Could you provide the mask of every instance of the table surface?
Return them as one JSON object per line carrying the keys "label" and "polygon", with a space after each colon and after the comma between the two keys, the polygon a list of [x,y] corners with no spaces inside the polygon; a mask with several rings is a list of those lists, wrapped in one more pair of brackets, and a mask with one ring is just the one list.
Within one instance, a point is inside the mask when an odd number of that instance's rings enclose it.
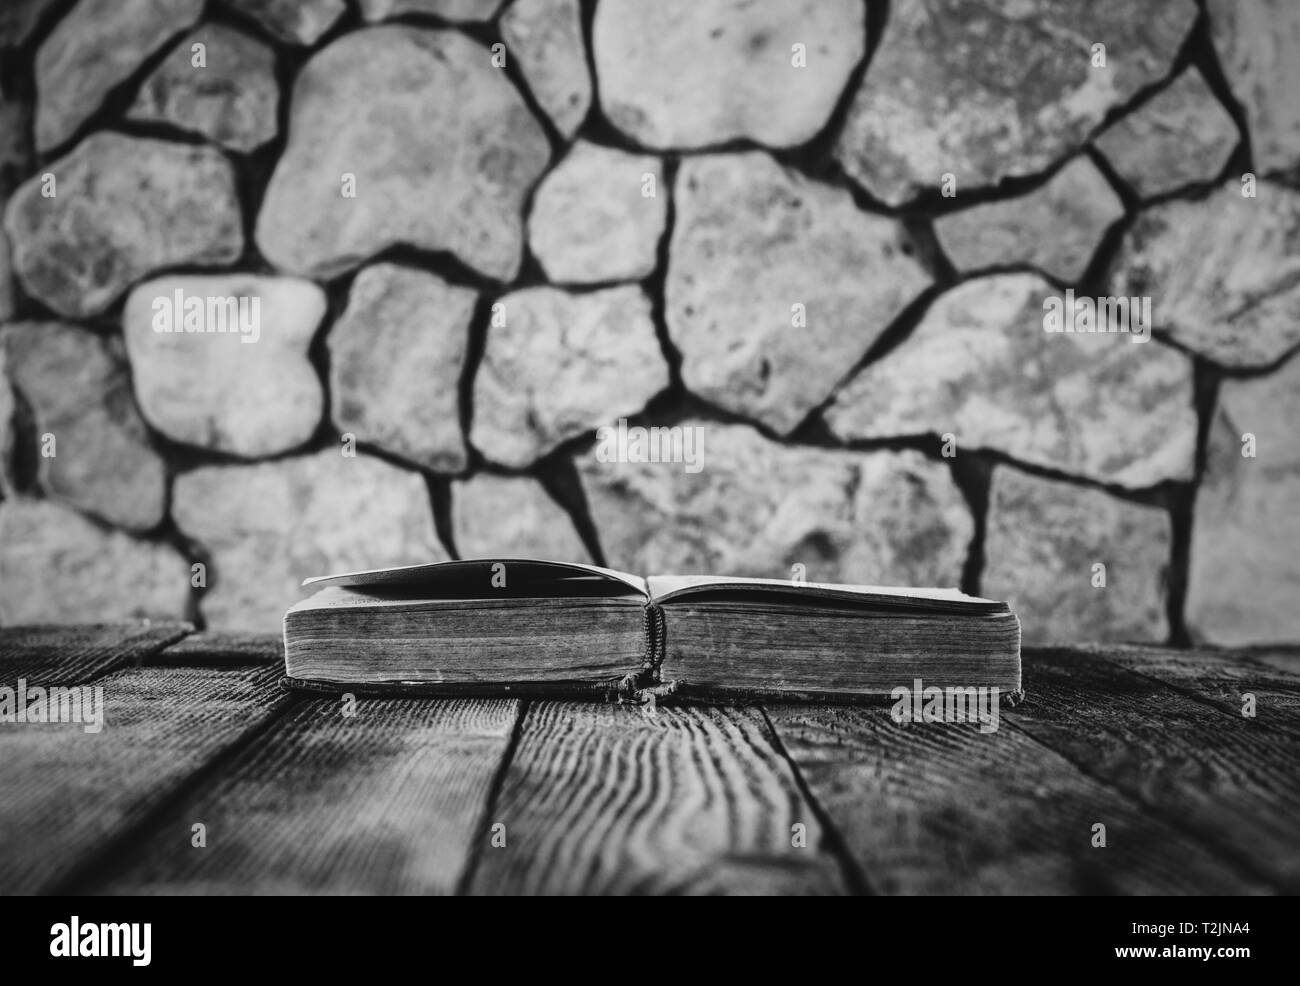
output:
{"label": "table surface", "polygon": [[278,638],[191,632],[187,626],[133,623],[0,630],[0,686],[102,686],[107,716],[98,734],[74,724],[0,722],[0,893],[821,893],[1266,894],[1300,892],[1300,647],[1233,651],[1101,646],[1028,650],[1025,655],[1026,700],[983,734],[976,724],[898,724],[885,703],[869,707],[660,705],[653,709],[528,698],[355,700],[284,691]]}

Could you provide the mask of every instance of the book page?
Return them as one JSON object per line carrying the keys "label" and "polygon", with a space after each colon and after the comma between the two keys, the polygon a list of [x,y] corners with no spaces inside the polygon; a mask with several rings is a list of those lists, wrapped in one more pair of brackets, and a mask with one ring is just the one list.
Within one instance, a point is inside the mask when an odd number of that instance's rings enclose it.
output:
{"label": "book page", "polygon": [[371,591],[391,590],[406,593],[418,592],[430,596],[476,597],[525,596],[530,594],[561,595],[569,588],[577,594],[647,594],[646,581],[639,576],[585,564],[534,559],[485,558],[376,569],[313,577],[304,580],[303,585],[321,588],[328,586],[363,587]]}
{"label": "book page", "polygon": [[802,599],[810,606],[832,601],[861,605],[893,605],[912,608],[956,609],[987,612],[1006,609],[1005,603],[968,595],[955,588],[883,586],[805,582],[790,580],[700,575],[656,575],[646,579],[651,598],[660,604],[687,597],[698,600],[711,596],[736,596],[751,595],[758,599],[780,595],[785,604]]}

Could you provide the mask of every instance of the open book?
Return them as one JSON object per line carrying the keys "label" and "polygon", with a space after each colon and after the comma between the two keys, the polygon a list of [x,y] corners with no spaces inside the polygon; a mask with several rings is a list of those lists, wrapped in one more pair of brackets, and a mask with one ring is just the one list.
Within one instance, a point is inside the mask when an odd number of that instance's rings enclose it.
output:
{"label": "open book", "polygon": [[286,676],[292,686],[367,692],[412,691],[448,695],[521,694],[589,694],[636,699],[674,694],[716,699],[771,698],[846,700],[885,695],[918,679],[942,687],[987,687],[1017,695],[1021,688],[1019,621],[1005,603],[969,596],[956,590],[888,588],[710,576],[639,576],[585,565],[520,559],[480,559],[333,575],[305,580],[320,591],[289,608],[284,621]]}

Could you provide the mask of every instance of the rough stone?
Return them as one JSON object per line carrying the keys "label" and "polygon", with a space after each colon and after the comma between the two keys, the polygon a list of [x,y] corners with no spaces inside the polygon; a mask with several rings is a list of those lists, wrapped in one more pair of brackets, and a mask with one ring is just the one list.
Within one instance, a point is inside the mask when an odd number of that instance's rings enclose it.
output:
{"label": "rough stone", "polygon": [[[245,274],[169,276],[142,283],[129,294],[123,316],[123,328],[141,410],[151,425],[175,441],[247,457],[276,454],[301,445],[313,435],[323,414],[323,391],[306,353],[327,306],[324,293],[313,283],[297,279]],[[185,299],[201,299],[204,311],[197,331],[159,331],[167,323],[158,306],[174,309],[177,291]],[[214,308],[226,299],[237,299],[253,331],[234,331],[247,324]],[[186,324],[174,316],[171,324],[181,330]]]}
{"label": "rough stone", "polygon": [[1195,68],[1191,66],[1152,99],[1109,126],[1094,142],[1097,148],[1142,198],[1149,198],[1172,192],[1189,184],[1209,182],[1218,176],[1241,137],[1234,121]]}
{"label": "rough stone", "polygon": [[177,620],[187,618],[191,572],[188,562],[169,544],[138,540],[125,533],[102,528],[68,508],[48,501],[20,498],[0,502],[0,536],[6,548],[0,554],[0,621],[7,625],[30,623],[116,621],[141,618]]}
{"label": "rough stone", "polygon": [[1295,98],[1300,89],[1300,7],[1289,0],[1208,0],[1210,33],[1231,90],[1246,111],[1255,166],[1264,174],[1293,169],[1300,163],[1300,102]]}
{"label": "rough stone", "polygon": [[571,139],[587,115],[592,97],[592,87],[589,75],[578,0],[514,0],[501,17],[500,31],[509,55],[517,59],[527,83],[538,103],[564,138]]}
{"label": "rough stone", "polygon": [[1071,283],[1081,278],[1106,229],[1125,214],[1122,201],[1102,174],[1085,155],[1071,160],[1047,182],[1023,196],[985,203],[942,216],[934,221],[935,231],[942,247],[959,271],[1030,263],[1048,274]]}
{"label": "rough stone", "polygon": [[23,46],[47,14],[60,4],[61,0],[6,0],[0,7],[0,49],[17,48]]}
{"label": "rough stone", "polygon": [[[778,149],[806,143],[824,127],[866,46],[865,7],[859,0],[666,0],[651,4],[635,0],[601,0],[593,23],[593,45],[600,103],[612,124],[645,147],[690,149],[746,138]],[[800,68],[797,45],[803,45],[804,66]]]}
{"label": "rough stone", "polygon": [[129,78],[152,53],[197,21],[204,6],[203,0],[118,0],[108,4],[82,0],[60,20],[38,50],[35,61],[37,98],[35,141],[38,150],[46,153],[73,137],[84,122],[92,116],[112,89]]}
{"label": "rough stone", "polygon": [[[1292,358],[1280,369],[1263,378],[1223,380],[1219,392],[1219,405],[1211,426],[1207,467],[1194,507],[1189,585],[1186,606],[1187,622],[1194,635],[1217,644],[1233,646],[1258,643],[1293,642],[1300,638],[1300,563],[1295,546],[1300,545],[1300,516],[1295,509],[1300,497],[1300,442],[1295,429],[1300,417],[1300,359]],[[1255,436],[1255,457],[1243,456],[1245,433]]]}
{"label": "rough stone", "polygon": [[911,252],[896,221],[859,211],[848,192],[816,183],[782,167],[763,152],[693,157],[682,162],[675,186],[676,219],[670,247],[666,289],[667,328],[682,357],[682,375],[688,389],[728,410],[753,417],[782,433],[789,433],[822,400],[902,310],[931,282]]}
{"label": "rough stone", "polygon": [[147,430],[133,401],[129,371],[118,344],[79,327],[57,323],[17,323],[0,332],[7,375],[32,410],[37,440],[46,433],[55,436],[55,456],[37,456],[38,477],[44,491],[112,524],[137,531],[149,530],[161,522],[166,512],[167,480],[165,464],[149,444]]}
{"label": "rough stone", "polygon": [[16,309],[16,300],[14,290],[10,250],[7,237],[0,229],[0,322],[7,321],[14,316]]}
{"label": "rough stone", "polygon": [[[288,272],[320,277],[333,277],[394,244],[449,251],[480,272],[505,281],[513,277],[520,266],[524,231],[521,212],[525,196],[548,162],[549,148],[545,135],[503,72],[492,67],[487,51],[459,33],[400,26],[381,26],[348,33],[314,56],[300,71],[294,89],[288,145],[271,178],[257,224],[257,241],[265,258]],[[344,175],[355,175],[355,197],[344,196]]]}
{"label": "rough stone", "polygon": [[222,0],[224,5],[255,20],[274,37],[288,44],[307,46],[314,45],[346,10],[346,0]]}
{"label": "rough stone", "polygon": [[461,557],[535,558],[589,563],[590,557],[568,515],[548,495],[540,483],[528,476],[504,477],[481,473],[468,480],[455,482],[452,488],[453,538]]}
{"label": "rough stone", "polygon": [[826,411],[827,424],[841,439],[874,439],[929,434],[954,434],[958,450],[993,449],[1027,463],[1100,481],[1140,488],[1168,479],[1192,478],[1197,421],[1193,403],[1192,360],[1159,342],[1134,343],[1130,334],[1044,332],[1044,299],[1061,293],[1036,275],[1008,274],[975,279],[955,287],[936,300],[908,339],[896,349],[861,370]]}
{"label": "rough stone", "polygon": [[47,166],[57,183],[54,197],[42,197],[42,174],[35,175],[20,187],[8,204],[3,221],[12,248],[14,269],[25,290],[60,315],[74,319],[98,314],[112,304],[132,283],[160,268],[183,265],[215,266],[232,263],[243,251],[242,226],[233,170],[219,150],[103,132],[88,137],[72,153]]}
{"label": "rough stone", "polygon": [[200,603],[201,614],[216,628],[277,632],[287,607],[312,592],[299,584],[305,577],[369,568],[447,560],[436,535],[427,490],[420,476],[364,454],[347,458],[333,447],[314,454],[249,465],[203,466],[176,477],[172,508],[178,527],[201,546],[212,560]]}
{"label": "rough stone", "polygon": [[524,468],[562,442],[641,410],[650,398],[669,384],[668,371],[654,330],[649,299],[637,286],[621,286],[577,295],[552,287],[523,288],[502,298],[495,316],[506,324],[493,324],[488,332],[485,354],[475,377],[471,442],[491,461],[513,468]]}
{"label": "rough stone", "polygon": [[[275,55],[269,46],[222,24],[207,24],[183,39],[145,81],[127,115],[130,120],[167,123],[199,134],[232,150],[248,153],[276,136],[279,92],[275,76]],[[194,66],[194,44],[205,45],[205,65]]]}
{"label": "rough stone", "polygon": [[[551,281],[580,283],[641,279],[655,270],[657,245],[665,225],[668,189],[661,189],[662,169],[658,158],[630,154],[579,140],[537,188],[529,221],[529,244]],[[653,175],[653,186],[646,184],[643,175]],[[643,189],[653,187],[653,196],[643,195]]]}
{"label": "rough stone", "polygon": [[450,285],[435,275],[390,264],[379,264],[363,269],[353,281],[347,308],[330,331],[329,343],[334,419],[341,431],[355,434],[358,439],[436,471],[459,472],[466,467],[466,447],[458,416],[458,387],[468,343],[469,325],[478,296],[472,289]]}
{"label": "rough stone", "polygon": [[[1036,174],[1080,147],[1108,112],[1167,74],[1198,13],[1194,0],[1155,0],[1142,4],[1113,0],[1080,4],[1072,0],[1026,0],[1013,4],[990,4],[980,0],[900,0],[892,5],[884,34],[852,102],[834,153],[852,179],[886,204],[899,205],[926,189],[937,189],[945,172],[956,176],[958,191],[994,184],[1007,177]],[[1107,68],[1094,68],[1091,48],[1096,42],[1107,45]]]}
{"label": "rough stone", "polygon": [[703,469],[691,474],[680,463],[601,462],[598,449],[579,460],[578,467],[606,559],[609,565],[637,573],[706,573],[790,579],[795,564],[803,565],[806,580],[891,585],[957,585],[974,525],[947,468],[911,450],[861,453],[781,445],[764,438],[753,427],[689,420],[680,427],[702,429],[697,440]]}
{"label": "rough stone", "polygon": [[0,207],[18,185],[31,174],[34,166],[30,135],[32,108],[27,102],[0,97]]}
{"label": "rough stone", "polygon": [[[1168,632],[1165,610],[1165,592],[1171,540],[1169,515],[1162,509],[1128,502],[1098,490],[1031,476],[1004,465],[993,471],[985,545],[986,563],[980,586],[982,595],[1008,601],[1021,620],[1023,644],[1137,641],[1164,641]],[[1103,573],[1093,565],[1104,564],[1104,587],[1096,586]]]}
{"label": "rough stone", "polygon": [[1245,367],[1271,364],[1300,343],[1300,193],[1266,181],[1258,182],[1254,199],[1243,196],[1240,182],[1234,179],[1202,201],[1170,201],[1145,210],[1127,233],[1113,268],[1110,290],[1117,294],[1152,297],[1155,323],[1179,343],[1224,366]]}
{"label": "rough stone", "polygon": [[453,23],[472,22],[485,22],[493,19],[503,0],[360,0],[362,16],[367,22],[376,22],[407,13],[420,13],[433,15]]}

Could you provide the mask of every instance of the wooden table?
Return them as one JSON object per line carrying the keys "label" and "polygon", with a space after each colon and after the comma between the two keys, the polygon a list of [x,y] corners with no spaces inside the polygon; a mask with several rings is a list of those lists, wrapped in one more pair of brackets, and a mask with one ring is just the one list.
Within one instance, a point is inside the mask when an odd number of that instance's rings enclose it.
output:
{"label": "wooden table", "polygon": [[[1122,647],[1035,650],[1026,653],[1026,702],[1002,713],[998,731],[981,734],[976,725],[895,724],[886,704],[874,707],[661,705],[651,714],[632,707],[505,697],[490,700],[360,699],[352,710],[339,699],[283,691],[278,639],[190,633],[188,626],[135,624],[0,630],[0,685],[101,685],[107,712],[105,728],[93,735],[77,724],[0,724],[0,893],[366,893],[1271,893],[1300,891],[1300,648],[1238,652]],[[1256,716],[1242,715],[1245,693],[1254,695]]]}

